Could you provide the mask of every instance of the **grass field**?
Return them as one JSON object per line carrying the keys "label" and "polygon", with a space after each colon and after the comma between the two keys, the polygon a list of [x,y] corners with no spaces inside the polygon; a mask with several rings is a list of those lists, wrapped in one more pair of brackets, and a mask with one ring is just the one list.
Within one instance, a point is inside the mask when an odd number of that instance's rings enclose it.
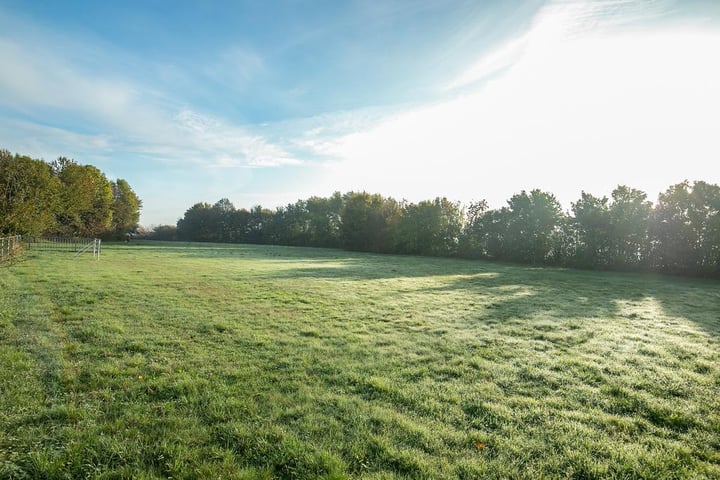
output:
{"label": "grass field", "polygon": [[720,478],[720,282],[700,280],[512,266],[482,262],[359,254],[340,251],[257,246],[148,243],[105,247],[101,261],[59,254],[27,255],[21,262],[0,268],[0,478],[300,478],[304,479],[583,478]]}

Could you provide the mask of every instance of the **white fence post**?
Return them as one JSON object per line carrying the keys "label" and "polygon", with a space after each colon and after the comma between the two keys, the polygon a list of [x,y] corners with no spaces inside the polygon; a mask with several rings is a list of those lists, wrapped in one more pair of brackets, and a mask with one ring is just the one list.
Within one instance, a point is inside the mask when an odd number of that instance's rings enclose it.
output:
{"label": "white fence post", "polygon": [[22,235],[13,235],[15,236],[4,237],[0,238],[0,263],[11,258],[19,251],[22,245]]}

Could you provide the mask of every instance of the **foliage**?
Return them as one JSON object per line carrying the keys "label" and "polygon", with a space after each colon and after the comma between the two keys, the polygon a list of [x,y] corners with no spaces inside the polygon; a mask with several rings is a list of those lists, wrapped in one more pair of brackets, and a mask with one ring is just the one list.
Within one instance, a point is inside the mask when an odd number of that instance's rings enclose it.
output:
{"label": "foliage", "polygon": [[582,192],[580,200],[571,204],[571,213],[565,214],[554,195],[537,189],[513,195],[504,208],[490,209],[484,200],[470,204],[467,208],[443,198],[412,203],[365,192],[334,193],[330,198],[314,197],[271,211],[255,205],[252,210],[237,209],[225,198],[215,204],[199,203],[190,208],[178,223],[178,238],[193,241],[231,242],[341,248],[355,251],[491,259],[538,265],[558,265],[598,269],[653,271],[720,277],[720,187],[703,182],[685,182],[674,186],[660,196],[658,204],[653,206],[645,192],[622,185],[613,190],[610,199]]}
{"label": "foliage", "polygon": [[399,218],[400,208],[398,202],[391,198],[386,198],[378,194],[371,194],[364,192],[350,192],[344,195],[341,216],[340,236],[343,247],[351,250],[373,252],[392,252],[394,248],[393,234],[395,225]]}
{"label": "foliage", "polygon": [[176,225],[158,225],[153,227],[150,231],[144,234],[143,237],[149,239],[163,241],[172,241],[177,239],[177,229]]}
{"label": "foliage", "polygon": [[717,274],[720,270],[720,186],[696,181],[692,186],[686,181],[671,187],[660,195],[658,203],[654,211],[651,232],[654,249],[653,261],[658,269],[677,273],[692,273]]}
{"label": "foliage", "polygon": [[575,237],[575,260],[578,265],[585,267],[601,267],[607,265],[610,246],[610,213],[607,197],[598,198],[583,191],[580,200],[572,204],[573,222]]}
{"label": "foliage", "polygon": [[486,262],[344,252],[272,246],[141,242],[106,246],[100,263],[47,254],[32,254],[0,275],[0,478],[189,478],[308,479],[606,478],[650,479],[719,478],[720,289],[717,281],[520,266]]}
{"label": "foliage", "polygon": [[459,204],[451,202],[446,198],[437,198],[432,201],[422,201],[417,204],[407,204],[403,206],[399,222],[397,222],[397,238],[396,251],[405,253],[434,256],[453,256],[457,254],[464,221],[463,211]]}
{"label": "foliage", "polygon": [[25,156],[11,155],[7,150],[0,150],[0,234],[15,234],[37,236],[53,228],[55,224],[55,213],[58,209],[58,196],[61,189],[60,181],[53,173],[49,165]]}
{"label": "foliage", "polygon": [[92,165],[80,165],[69,159],[62,157],[51,164],[63,186],[60,195],[60,205],[57,229],[60,234],[88,237],[93,236],[109,231],[111,227],[114,200],[112,185],[101,171]]}
{"label": "foliage", "polygon": [[125,179],[118,179],[111,184],[113,195],[112,218],[111,230],[117,238],[121,238],[126,234],[137,230],[142,202]]}
{"label": "foliage", "polygon": [[139,219],[140,200],[126,181],[120,179],[111,183],[100,170],[90,165],[81,165],[62,156],[51,164],[25,156],[11,155],[7,150],[0,150],[0,233],[11,233],[34,236],[57,233],[67,235],[94,237],[134,230]]}
{"label": "foliage", "polygon": [[647,236],[648,224],[652,210],[652,203],[646,200],[647,195],[642,191],[624,186],[618,186],[612,193],[612,202],[609,209],[609,219],[610,225],[609,234],[609,264],[617,268],[625,268],[632,267],[642,264],[647,256]]}
{"label": "foliage", "polygon": [[513,196],[508,202],[505,218],[506,224],[504,225],[506,242],[503,253],[504,258],[525,263],[541,264],[546,262],[550,255],[552,243],[552,237],[559,225],[562,214],[561,206],[552,194],[535,189],[528,194],[524,191]]}

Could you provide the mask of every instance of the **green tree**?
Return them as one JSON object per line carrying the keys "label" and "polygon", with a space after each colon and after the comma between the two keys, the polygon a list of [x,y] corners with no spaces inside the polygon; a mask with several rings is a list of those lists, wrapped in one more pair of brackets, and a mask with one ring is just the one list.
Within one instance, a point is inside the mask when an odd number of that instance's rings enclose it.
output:
{"label": "green tree", "polygon": [[343,198],[344,202],[341,214],[342,221],[341,226],[341,239],[343,247],[350,250],[391,253],[394,249],[393,231],[400,217],[400,205],[393,199],[384,197],[378,194],[369,194],[365,192],[348,192]]}
{"label": "green tree", "polygon": [[504,242],[505,257],[512,260],[536,264],[546,262],[550,257],[553,244],[553,236],[558,229],[563,216],[560,204],[552,194],[535,189],[528,194],[524,191],[513,196],[508,202],[508,209],[504,214],[507,224]]}
{"label": "green tree", "polygon": [[340,246],[341,223],[341,213],[343,205],[343,197],[339,192],[335,192],[331,197],[326,198],[313,196],[305,202],[305,208],[307,212],[309,242],[310,246],[336,248]]}
{"label": "green tree", "polygon": [[272,232],[272,224],[274,215],[272,211],[261,206],[257,205],[250,210],[248,218],[246,237],[245,241],[249,243],[262,244],[267,243],[272,244],[274,239]]}
{"label": "green tree", "polygon": [[304,246],[308,246],[310,238],[308,213],[306,207],[306,201],[299,200],[293,204],[289,204],[285,207],[278,207],[274,213],[272,224],[272,231],[267,231],[268,238],[273,238],[275,243],[285,245]]}
{"label": "green tree", "polygon": [[484,233],[482,229],[483,224],[482,220],[488,209],[488,203],[484,200],[476,202],[471,202],[466,209],[466,216],[460,241],[460,255],[467,258],[479,258],[488,256],[485,245]]}
{"label": "green tree", "polygon": [[152,231],[148,235],[149,238],[153,240],[171,241],[177,239],[177,229],[176,225],[158,225],[153,227]]}
{"label": "green tree", "polygon": [[140,211],[142,204],[141,200],[132,189],[127,181],[123,179],[118,179],[111,184],[113,195],[112,220],[112,232],[117,236],[122,236],[137,229],[140,216]]}
{"label": "green tree", "polygon": [[58,197],[61,187],[60,181],[54,175],[50,165],[40,160],[34,160],[27,156],[13,155],[8,150],[0,150],[0,234],[17,234],[35,236],[40,235],[55,228],[55,215],[58,209]]}
{"label": "green tree", "polygon": [[398,252],[403,253],[437,256],[452,256],[457,254],[464,221],[464,214],[459,204],[451,202],[446,198],[437,198],[432,201],[422,201],[417,204],[407,204],[402,206],[402,214],[399,221],[397,238]]}
{"label": "green tree", "polygon": [[214,241],[216,227],[211,220],[211,211],[212,207],[209,203],[201,202],[195,204],[187,210],[182,218],[178,220],[176,232],[178,239],[188,241]]}
{"label": "green tree", "polygon": [[79,165],[72,160],[61,157],[53,163],[53,169],[62,183],[59,212],[57,216],[59,233],[71,235],[89,236],[98,236],[107,232],[111,228],[114,200],[112,185],[101,171],[92,165]]}
{"label": "green tree", "polygon": [[471,218],[472,225],[471,230],[472,240],[478,256],[485,258],[501,260],[508,260],[514,258],[510,245],[508,229],[510,222],[510,210],[506,206],[500,209],[484,210],[474,212]]}
{"label": "green tree", "polygon": [[675,273],[698,274],[720,276],[720,186],[700,181],[694,182],[692,186],[686,181],[672,186],[665,192],[660,194],[659,199],[652,216],[651,233],[654,248],[653,255],[656,268]]}
{"label": "green tree", "polygon": [[208,240],[210,241],[227,243],[233,241],[234,235],[232,229],[232,216],[235,209],[234,205],[226,198],[222,198],[214,204],[207,214],[209,218],[208,221],[211,226],[212,233]]}
{"label": "green tree", "polygon": [[230,216],[230,229],[232,237],[232,242],[242,243],[247,241],[247,234],[249,226],[250,217],[250,213],[247,209],[241,208],[233,211]]}
{"label": "green tree", "polygon": [[616,268],[637,267],[643,262],[647,255],[649,245],[648,240],[648,226],[652,209],[652,203],[648,201],[646,193],[636,189],[621,185],[612,191],[612,201],[609,207],[610,226],[609,235],[609,264]]}
{"label": "green tree", "polygon": [[607,265],[608,259],[610,240],[609,236],[611,227],[610,210],[607,197],[598,198],[583,191],[579,200],[572,204],[573,219],[571,224],[574,235],[574,260],[577,265],[584,267],[597,267]]}

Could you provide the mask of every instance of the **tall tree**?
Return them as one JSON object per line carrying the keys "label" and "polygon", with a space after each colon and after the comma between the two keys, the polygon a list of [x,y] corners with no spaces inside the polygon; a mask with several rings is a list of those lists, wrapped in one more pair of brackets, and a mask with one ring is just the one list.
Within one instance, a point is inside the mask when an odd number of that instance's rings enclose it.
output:
{"label": "tall tree", "polygon": [[194,241],[213,241],[215,238],[216,226],[211,223],[211,212],[212,206],[204,202],[200,202],[195,204],[186,211],[183,217],[177,223],[176,234],[179,240]]}
{"label": "tall tree", "polygon": [[646,257],[649,246],[648,239],[648,224],[652,210],[652,203],[648,201],[646,193],[636,189],[621,185],[612,192],[612,202],[609,208],[610,223],[609,242],[609,263],[616,268],[638,267]]}
{"label": "tall tree", "polygon": [[506,214],[507,224],[505,243],[506,252],[512,260],[536,264],[545,262],[549,257],[553,243],[553,235],[559,226],[563,214],[560,205],[555,196],[549,193],[534,189],[529,194],[524,191],[513,196],[508,202],[508,210]]}
{"label": "tall tree", "polygon": [[573,220],[571,224],[575,235],[574,242],[574,259],[576,264],[583,267],[595,267],[607,265],[610,240],[609,236],[611,227],[610,210],[607,197],[596,197],[583,191],[579,200],[572,205]]}
{"label": "tall tree", "polygon": [[349,192],[343,198],[344,202],[341,214],[342,221],[341,228],[341,239],[343,247],[351,250],[377,252],[390,252],[394,251],[393,229],[400,216],[400,206],[394,199],[390,198],[385,199],[382,195],[363,192]]}
{"label": "tall tree", "polygon": [[249,212],[246,236],[246,241],[250,243],[260,244],[267,243],[273,243],[272,227],[273,217],[273,212],[259,205],[255,205]]}
{"label": "tall tree", "polygon": [[398,228],[398,252],[403,253],[437,256],[451,256],[457,254],[464,221],[464,214],[459,204],[451,202],[446,198],[437,198],[432,201],[422,201],[417,204],[407,204],[403,206]]}
{"label": "tall tree", "polygon": [[273,215],[272,230],[270,237],[275,239],[275,242],[285,245],[304,246],[309,246],[309,236],[310,238],[308,213],[306,207],[306,201],[299,200],[293,204],[289,204],[285,207],[278,207]]}
{"label": "tall tree", "polygon": [[142,204],[141,200],[132,189],[127,181],[123,179],[118,179],[114,182],[111,182],[113,196],[112,219],[111,229],[114,234],[121,236],[129,232],[133,232],[137,229],[140,216],[140,211]]}
{"label": "tall tree", "polygon": [[98,236],[108,231],[111,226],[114,200],[112,185],[101,171],[92,165],[79,165],[75,161],[61,157],[53,163],[53,168],[62,184],[60,195],[60,212],[57,216],[59,232],[65,234],[87,236]]}
{"label": "tall tree", "polygon": [[234,205],[226,198],[222,198],[213,205],[211,209],[207,213],[209,217],[209,221],[212,226],[212,235],[210,239],[211,241],[220,242],[230,242],[234,236],[232,230],[232,216],[235,209]]}
{"label": "tall tree", "polygon": [[472,202],[467,206],[465,222],[463,228],[460,240],[459,254],[464,257],[469,258],[479,258],[487,256],[482,228],[482,218],[488,210],[488,203],[484,200],[476,202]]}
{"label": "tall tree", "polygon": [[60,181],[54,175],[50,165],[40,160],[34,160],[27,156],[13,155],[8,150],[0,150],[0,234],[17,234],[35,236],[40,235],[54,228],[55,222],[55,215],[58,209],[58,197],[61,187]]}
{"label": "tall tree", "polygon": [[720,276],[720,186],[700,181],[695,182],[692,186],[686,181],[672,186],[665,192],[660,194],[657,206],[654,211],[651,232],[654,245],[654,259],[656,267],[662,270],[678,273],[697,273]]}
{"label": "tall tree", "polygon": [[308,232],[310,245],[318,247],[325,247],[336,248],[340,246],[341,219],[341,212],[343,204],[343,200],[342,196],[339,192],[335,192],[331,197],[326,198],[314,196],[310,198],[305,202],[305,206],[308,217]]}

